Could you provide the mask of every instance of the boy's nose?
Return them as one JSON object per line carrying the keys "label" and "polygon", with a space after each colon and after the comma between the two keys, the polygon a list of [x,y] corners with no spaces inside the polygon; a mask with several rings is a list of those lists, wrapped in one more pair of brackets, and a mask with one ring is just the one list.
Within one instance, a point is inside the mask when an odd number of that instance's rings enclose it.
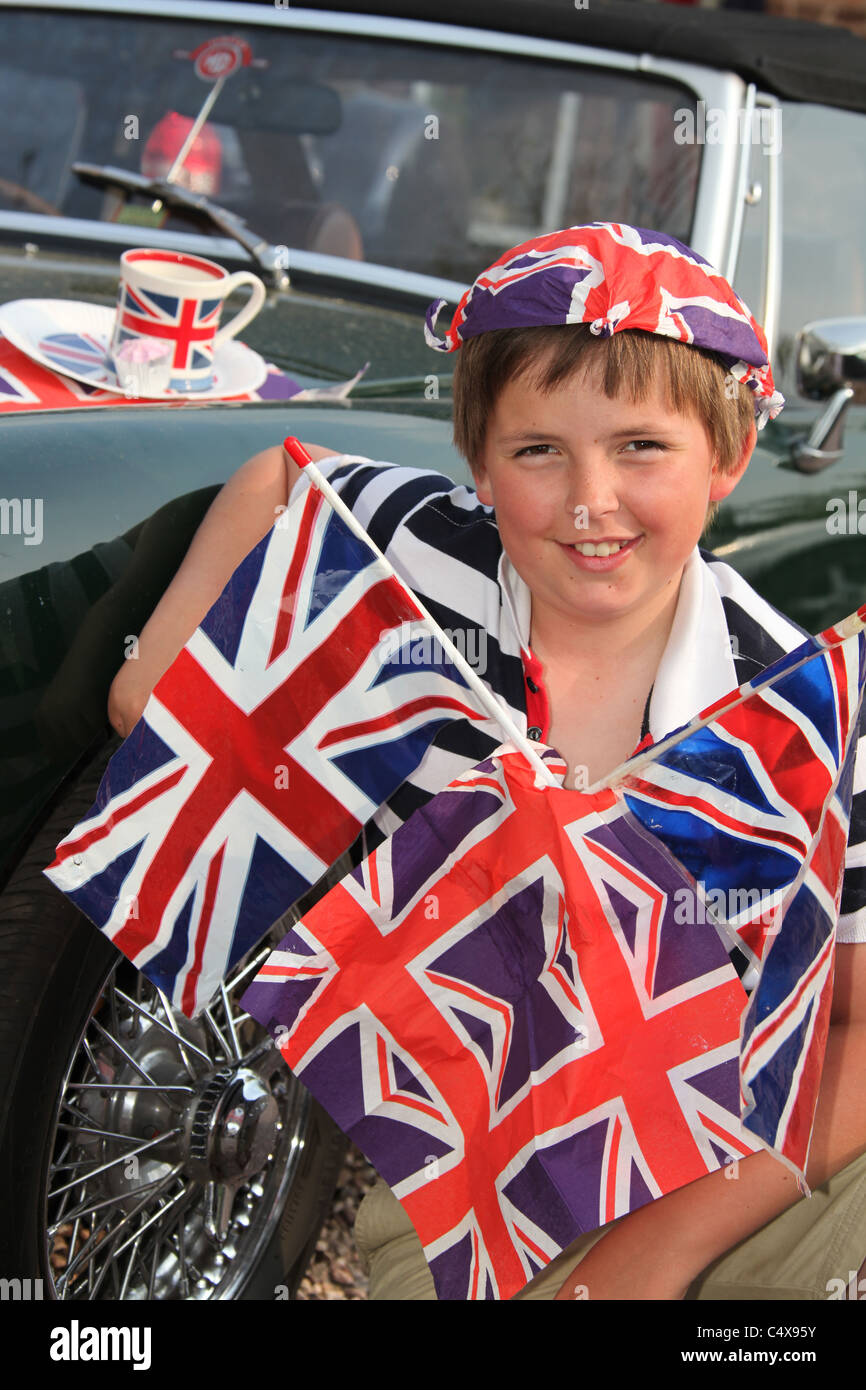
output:
{"label": "boy's nose", "polygon": [[602,462],[575,462],[572,467],[569,482],[567,505],[569,512],[576,517],[584,516],[592,519],[618,510],[620,505],[617,489],[617,477],[614,469]]}

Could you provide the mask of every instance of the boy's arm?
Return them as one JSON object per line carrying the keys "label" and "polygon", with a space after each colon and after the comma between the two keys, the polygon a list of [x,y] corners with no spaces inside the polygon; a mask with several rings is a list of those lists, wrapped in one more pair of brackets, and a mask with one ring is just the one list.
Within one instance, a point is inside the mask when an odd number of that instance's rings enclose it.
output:
{"label": "boy's arm", "polygon": [[[564,1282],[555,1298],[574,1299],[576,1290],[586,1289],[589,1299],[680,1299],[697,1276],[712,1262],[800,1200],[806,1200],[799,1191],[794,1175],[766,1151],[740,1159],[732,1179],[722,1168],[628,1214],[596,1244]],[[833,1000],[826,1050],[806,1177],[809,1187],[814,1189],[866,1151],[866,990],[866,944],[837,944]]]}
{"label": "boy's arm", "polygon": [[[174,660],[224,588],[234,570],[276,522],[279,507],[284,507],[301,470],[279,444],[248,459],[223,486],[205,515],[174,578],[139,635],[137,657],[124,660],[110,688],[108,699],[108,721],[125,738],[138,720],[157,681]],[[304,444],[314,461],[333,455],[335,451],[316,445]]]}

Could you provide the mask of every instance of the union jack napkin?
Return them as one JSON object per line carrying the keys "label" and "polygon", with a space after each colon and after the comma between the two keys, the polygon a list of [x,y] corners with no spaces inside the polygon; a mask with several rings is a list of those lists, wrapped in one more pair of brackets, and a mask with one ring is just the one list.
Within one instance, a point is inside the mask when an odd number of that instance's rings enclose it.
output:
{"label": "union jack napkin", "polygon": [[[87,335],[69,335],[67,367],[83,374],[92,372],[94,385],[63,375],[63,355],[53,346],[58,370],[53,370],[32,359],[16,347],[0,332],[0,413],[66,410],[75,407],[125,407],[188,408],[196,405],[195,399],[182,394],[168,400],[129,397],[103,388],[99,383],[105,379],[105,344]],[[271,363],[267,363],[267,376],[258,388],[229,397],[207,398],[207,404],[243,401],[300,401],[344,399],[367,371],[368,362],[347,381],[320,387],[302,388],[295,380]]]}
{"label": "union jack napkin", "polygon": [[[387,1180],[417,1229],[441,1299],[508,1299],[578,1236],[764,1146],[804,1175],[829,1023],[835,938],[852,796],[858,720],[866,679],[865,606],[850,639],[834,628],[806,642],[659,743],[628,760],[609,785],[585,792],[546,786],[509,744],[433,798],[305,915],[268,959],[241,1002],[274,1036],[285,1061]],[[544,755],[562,779],[566,766],[551,748]]]}
{"label": "union jack napkin", "polygon": [[348,848],[369,818],[416,767],[439,728],[453,718],[488,721],[422,616],[409,591],[331,509],[315,488],[300,491],[270,531],[241,563],[193,636],[156,685],[137,724],[108,764],[91,810],[58,845],[55,860],[42,871],[190,1018],[199,1013],[230,969]]}

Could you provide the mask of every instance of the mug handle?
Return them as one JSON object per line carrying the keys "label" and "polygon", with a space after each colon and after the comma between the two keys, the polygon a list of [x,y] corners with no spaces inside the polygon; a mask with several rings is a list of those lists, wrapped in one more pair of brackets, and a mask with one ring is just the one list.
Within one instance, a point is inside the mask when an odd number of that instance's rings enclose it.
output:
{"label": "mug handle", "polygon": [[227,340],[232,338],[256,316],[265,302],[266,292],[264,284],[258,277],[247,271],[241,271],[227,277],[222,286],[224,300],[240,285],[249,284],[253,288],[249,302],[230,321],[219,329],[214,338],[214,346],[217,347]]}

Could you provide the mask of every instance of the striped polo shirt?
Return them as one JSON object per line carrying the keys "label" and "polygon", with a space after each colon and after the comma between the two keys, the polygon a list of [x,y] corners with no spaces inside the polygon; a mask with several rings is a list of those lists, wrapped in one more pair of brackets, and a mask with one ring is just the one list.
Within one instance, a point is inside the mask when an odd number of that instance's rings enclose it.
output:
{"label": "striped polo shirt", "polygon": [[[541,664],[530,649],[531,593],[505,554],[492,508],[480,503],[474,491],[442,474],[351,455],[334,455],[316,464],[400,576],[449,635],[491,691],[504,703],[520,731],[545,742],[550,717]],[[807,632],[768,603],[728,564],[696,545],[684,567],[673,624],[645,707],[640,747],[663,737],[802,642]],[[491,719],[478,724],[459,718],[441,728],[417,768],[368,823],[352,857],[371,851],[415,811],[454,778],[488,756],[506,738]],[[840,942],[866,942],[866,699],[861,712],[852,809],[837,937]]]}

